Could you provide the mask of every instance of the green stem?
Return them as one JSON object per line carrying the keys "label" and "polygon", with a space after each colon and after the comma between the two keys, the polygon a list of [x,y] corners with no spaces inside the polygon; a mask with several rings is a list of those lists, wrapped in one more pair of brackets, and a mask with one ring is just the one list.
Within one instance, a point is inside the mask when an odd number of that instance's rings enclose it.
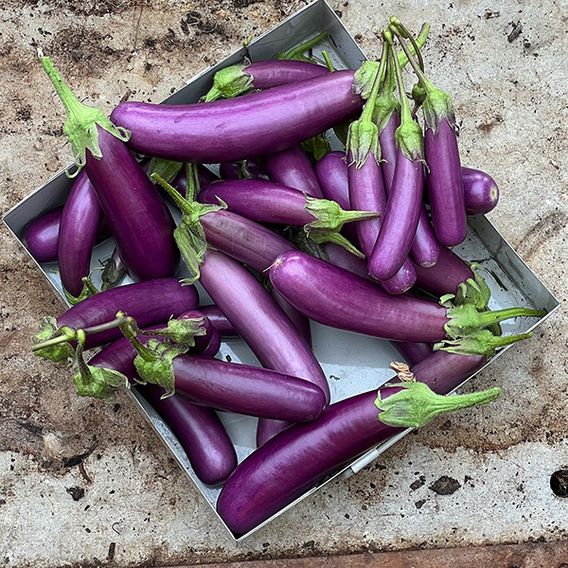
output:
{"label": "green stem", "polygon": [[386,67],[388,56],[388,50],[384,42],[383,43],[379,66],[375,75],[369,97],[364,106],[364,108],[360,118],[361,121],[368,121],[372,120],[376,102],[377,96],[385,75]]}
{"label": "green stem", "polygon": [[518,307],[508,308],[499,310],[483,312],[478,315],[479,324],[481,327],[485,327],[511,319],[519,317],[542,317],[547,314],[546,310],[540,310]]}
{"label": "green stem", "polygon": [[99,291],[94,285],[90,277],[86,276],[82,278],[82,282],[91,295],[95,295],[99,293]]}
{"label": "green stem", "polygon": [[302,59],[304,52],[310,49],[315,46],[328,37],[328,32],[321,32],[321,33],[307,41],[292,48],[286,52],[277,55],[277,59],[282,60],[294,60],[299,58]]}
{"label": "green stem", "polygon": [[197,164],[193,163],[186,163],[186,184],[187,186],[185,199],[192,202],[195,201],[196,197],[200,190],[199,183],[198,173],[197,168]]}
{"label": "green stem", "polygon": [[398,18],[392,16],[391,21],[391,25],[398,31],[400,35],[406,39],[410,40],[412,46],[413,52],[412,54],[418,57],[418,63],[422,71],[424,71],[424,63],[420,48],[418,46],[416,41],[413,36],[406,27],[402,24]]}
{"label": "green stem", "polygon": [[76,360],[80,374],[89,381],[92,381],[93,379],[92,373],[85,361],[83,356],[83,352],[84,346],[86,339],[86,335],[84,330],[77,330],[77,345],[75,354],[76,356]]}
{"label": "green stem", "polygon": [[59,330],[60,335],[49,339],[39,343],[32,344],[32,353],[40,350],[46,348],[75,340],[77,336],[77,331],[71,328],[67,327],[61,327]]}
{"label": "green stem", "polygon": [[400,65],[397,57],[395,53],[392,39],[392,35],[389,29],[383,33],[386,42],[388,43],[391,60],[389,60],[393,63],[396,80],[399,92],[401,107],[401,125],[408,123],[413,121],[410,105],[406,94]]}
{"label": "green stem", "polygon": [[434,345],[434,351],[440,350],[457,354],[461,354],[482,355],[487,358],[493,356],[497,349],[531,338],[533,333],[527,333],[505,336],[495,336],[489,329],[483,329],[478,331],[454,340],[446,339]]}
{"label": "green stem", "polygon": [[335,70],[333,63],[327,51],[323,50],[321,53],[322,56],[326,65],[326,66],[330,72],[334,72]]}
{"label": "green stem", "polygon": [[139,356],[147,362],[153,362],[157,360],[157,356],[143,344],[140,341],[137,336],[139,332],[139,329],[134,318],[128,316],[123,312],[118,312],[116,317],[120,322],[119,326],[123,334],[129,341],[135,349]]}
{"label": "green stem", "polygon": [[[183,197],[179,192],[157,173],[153,173],[150,177],[153,181],[159,184],[160,186],[168,195],[183,214],[191,215],[193,212],[190,201]],[[187,196],[190,191],[190,176],[188,176],[187,183]]]}
{"label": "green stem", "polygon": [[[419,51],[424,47],[427,41],[430,31],[430,26],[428,23],[424,23],[422,26],[418,36],[417,37],[412,48],[414,50],[416,46]],[[404,52],[398,54],[398,58],[401,68],[404,68],[408,62],[408,58]]]}

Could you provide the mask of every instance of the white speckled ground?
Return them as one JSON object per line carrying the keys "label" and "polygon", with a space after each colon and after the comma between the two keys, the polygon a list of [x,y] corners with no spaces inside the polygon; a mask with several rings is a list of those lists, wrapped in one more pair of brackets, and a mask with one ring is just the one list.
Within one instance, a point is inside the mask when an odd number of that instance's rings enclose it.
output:
{"label": "white speckled ground", "polygon": [[[566,396],[567,392],[567,318],[561,310],[531,342],[511,350],[475,386],[501,385],[504,392],[499,405],[465,412],[408,437],[375,464],[349,480],[333,483],[239,547],[234,546],[209,510],[125,398],[113,407],[75,399],[65,370],[33,358],[27,348],[39,315],[56,314],[61,307],[29,261],[2,227],[0,265],[0,563],[11,566],[97,565],[113,558],[117,566],[325,553],[567,538],[568,501],[553,496],[548,483],[552,472],[568,463]],[[565,305],[568,206],[567,175],[568,149],[566,3],[547,0],[543,3],[495,2],[365,2],[334,2],[344,22],[370,56],[377,52],[373,32],[393,13],[417,27],[424,19],[432,22],[432,36],[427,53],[432,78],[453,93],[462,126],[460,141],[464,163],[492,172],[500,184],[503,199],[491,219]],[[304,3],[267,1],[171,2],[100,1],[79,3],[5,0],[0,15],[0,73],[4,82],[0,97],[0,209],[5,211],[69,161],[61,130],[61,111],[34,59],[37,43],[54,56],[80,94],[108,109],[130,89],[132,98],[159,100],[196,72],[236,48],[243,37],[266,30]],[[457,479],[461,487],[451,495],[437,495],[428,486],[444,475]],[[518,38],[509,43],[507,36],[519,20],[524,28]],[[72,457],[90,451],[80,469]]]}

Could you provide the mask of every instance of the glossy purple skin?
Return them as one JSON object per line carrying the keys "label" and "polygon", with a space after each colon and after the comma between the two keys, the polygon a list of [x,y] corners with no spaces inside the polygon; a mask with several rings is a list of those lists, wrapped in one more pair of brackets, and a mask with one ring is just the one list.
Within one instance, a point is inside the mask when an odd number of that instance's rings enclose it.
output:
{"label": "glossy purple skin", "polygon": [[398,150],[395,134],[396,130],[400,125],[400,117],[398,112],[394,111],[379,135],[379,139],[381,152],[381,167],[385,189],[388,194],[392,185],[395,173]]}
{"label": "glossy purple skin", "polygon": [[294,306],[312,320],[337,328],[395,341],[422,342],[432,342],[440,341],[446,337],[444,326],[448,321],[445,308],[433,302],[418,299],[408,296],[393,296],[383,291],[376,285],[344,269],[337,267],[298,251],[286,253],[277,259],[270,269],[269,274],[272,285]]}
{"label": "glossy purple skin", "polygon": [[[89,327],[112,321],[119,310],[135,318],[141,328],[166,321],[172,316],[176,316],[197,307],[198,303],[198,296],[194,286],[183,286],[176,278],[164,278],[145,281],[118,287],[91,296],[74,306],[70,308],[57,318],[57,326],[67,326],[77,329]],[[86,349],[102,345],[121,337],[122,332],[117,328],[95,334],[88,334],[86,342]]]}
{"label": "glossy purple skin", "polygon": [[362,107],[362,100],[352,90],[354,71],[346,70],[327,74],[308,80],[281,86],[229,100],[183,105],[168,105],[137,102],[125,102],[118,105],[111,115],[112,122],[131,131],[130,148],[140,153],[186,162],[211,163],[231,162],[282,150],[317,134],[350,117]]}
{"label": "glossy purple skin", "polygon": [[175,376],[176,393],[204,405],[227,411],[261,417],[298,422],[311,421],[318,417],[326,405],[326,397],[320,388],[306,380],[265,368],[186,355],[182,355],[175,358],[173,365]]}
{"label": "glossy purple skin", "polygon": [[195,336],[195,346],[189,351],[194,352],[198,352],[201,356],[211,358],[217,354],[219,350],[221,341],[221,335],[219,331],[210,321],[200,308],[199,310],[191,310],[184,313],[176,319],[193,319],[204,318],[203,325],[205,329],[205,335]]}
{"label": "glossy purple skin", "polygon": [[308,62],[287,60],[270,60],[268,61],[260,61],[251,63],[244,68],[244,74],[251,76],[253,80],[253,87],[256,89],[266,89],[294,82],[303,81],[329,73],[326,67]]}
{"label": "glossy purple skin", "polygon": [[450,293],[455,294],[460,284],[471,278],[475,277],[468,264],[457,255],[445,247],[441,247],[438,263],[433,268],[423,268],[415,266],[417,274],[417,286],[423,290],[437,297]]}
{"label": "glossy purple skin", "polygon": [[303,192],[271,181],[255,179],[241,179],[237,180],[222,180],[203,188],[197,199],[202,203],[219,204],[218,197],[228,205],[228,210],[254,221],[262,223],[269,223],[302,226],[311,222],[315,219],[306,209],[306,197]]}
{"label": "glossy purple skin", "polygon": [[208,244],[244,264],[260,272],[266,270],[279,255],[285,252],[296,248],[293,244],[273,231],[255,222],[229,211],[223,210],[206,214],[200,218]]}
{"label": "glossy purple skin", "polygon": [[[355,396],[329,406],[316,421],[306,424],[292,426],[271,440],[244,460],[238,467],[222,489],[217,504],[219,514],[235,534],[244,534],[286,506],[327,476],[358,456],[403,430],[386,425],[378,420],[378,411],[374,403],[377,397],[377,391],[373,390]],[[440,394],[447,394],[482,365],[484,358],[476,356],[465,356],[438,352],[414,367],[413,371],[418,379]],[[400,390],[383,386],[380,397],[385,398]]]}
{"label": "glossy purple skin", "polygon": [[227,317],[239,334],[248,345],[264,367],[307,380],[318,386],[324,394],[327,403],[329,399],[329,388],[326,377],[310,347],[291,322],[264,288],[251,274],[238,263],[223,254],[209,250],[201,267],[201,283],[215,303]]}
{"label": "glossy purple skin", "polygon": [[[345,153],[338,151],[333,151],[325,155],[316,163],[314,167],[324,198],[337,202],[345,211],[351,209],[349,198],[348,170]],[[356,223],[350,223],[345,225],[343,231],[345,235],[353,244],[357,245],[358,239],[356,227]]]}
{"label": "glossy purple skin", "polygon": [[[362,251],[369,260],[371,257],[383,223],[387,208],[387,198],[382,177],[381,168],[371,153],[362,166],[358,169],[350,156],[348,163],[349,199],[353,209],[379,212],[379,217],[358,222],[356,228],[359,243]],[[395,273],[390,277],[381,281],[383,288],[388,292],[395,295],[402,294],[410,289],[415,284],[416,276],[414,268],[407,258]]]}
{"label": "glossy purple skin", "polygon": [[461,167],[461,173],[464,189],[465,208],[468,215],[476,215],[488,213],[496,207],[499,199],[499,189],[494,179],[486,173],[482,171],[465,167]]}
{"label": "glossy purple skin", "polygon": [[431,344],[422,342],[392,342],[392,346],[402,355],[408,364],[413,365],[419,363],[433,354],[433,349]]}
{"label": "glossy purple skin", "polygon": [[82,171],[74,182],[68,197],[65,203],[61,219],[58,243],[58,258],[61,280],[64,287],[72,296],[79,296],[83,288],[82,278],[89,275],[92,252],[97,239],[97,235],[103,216],[103,211],[98,201],[97,193],[85,171]]}
{"label": "glossy purple skin", "polygon": [[321,198],[323,194],[314,169],[309,159],[299,145],[295,145],[264,157],[263,162],[263,166],[268,176],[272,181],[301,191],[311,196]]}
{"label": "glossy purple skin", "polygon": [[238,336],[238,334],[235,330],[230,322],[218,307],[214,305],[200,307],[200,311],[205,315],[211,324],[219,333],[223,337],[231,337]]}
{"label": "glossy purple skin", "polygon": [[293,306],[275,290],[272,290],[272,296],[278,305],[294,325],[297,330],[311,347],[312,346],[311,339],[311,332],[309,320]]}
{"label": "glossy purple skin", "polygon": [[123,142],[97,126],[99,135],[99,142],[103,158],[98,161],[88,152],[85,170],[92,183],[106,221],[115,239],[120,256],[126,265],[131,276],[137,279],[144,280],[172,276],[177,268],[179,256],[173,237],[174,224],[165,204],[160,197],[159,193]]}
{"label": "glossy purple skin", "polygon": [[[220,419],[212,409],[194,404],[184,398],[177,395],[161,400],[161,389],[149,385],[138,388],[140,392],[161,416],[172,431],[182,446],[196,474],[200,480],[209,485],[217,485],[225,481],[237,466],[237,456],[232,443]],[[122,338],[101,350],[89,361],[89,365],[115,369],[131,379],[136,377],[133,361],[136,354],[135,350],[126,338]]]}
{"label": "glossy purple skin", "polygon": [[37,217],[27,224],[24,230],[22,238],[27,249],[37,262],[42,263],[53,262],[57,260],[58,238],[61,217],[63,209],[61,206]]}
{"label": "glossy purple skin", "polygon": [[[239,163],[225,162],[219,165],[220,175],[222,179],[242,179],[242,169]],[[255,160],[250,159],[246,163],[246,167],[252,178],[257,178],[263,176],[264,172],[260,164]]]}
{"label": "glossy purple skin", "polygon": [[[199,186],[202,188],[211,183],[219,179],[213,172],[201,164],[199,164],[197,169]],[[180,194],[185,197],[187,190],[187,183],[185,167],[182,168],[172,183],[173,187],[177,189]]]}
{"label": "glossy purple skin", "polygon": [[369,260],[368,265],[370,274],[378,280],[385,280],[394,276],[404,263],[408,256],[416,233],[422,203],[423,189],[423,170],[421,162],[410,160],[399,149],[394,180],[390,192],[387,206],[382,222],[380,232]]}
{"label": "glossy purple skin", "polygon": [[456,134],[452,125],[447,119],[441,119],[436,133],[431,127],[425,129],[424,146],[425,158],[428,165],[428,169],[426,182],[434,230],[438,241],[443,245],[452,246],[459,244],[464,240],[467,232],[467,225],[463,181],[462,183],[460,160]]}

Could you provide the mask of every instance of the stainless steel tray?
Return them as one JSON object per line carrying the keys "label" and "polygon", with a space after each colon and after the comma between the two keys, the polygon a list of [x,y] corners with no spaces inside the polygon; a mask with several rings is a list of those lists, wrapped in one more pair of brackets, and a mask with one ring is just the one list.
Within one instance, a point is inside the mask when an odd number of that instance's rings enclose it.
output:
{"label": "stainless steel tray", "polygon": [[[464,258],[478,261],[486,271],[487,280],[492,292],[491,309],[516,305],[546,308],[549,316],[560,304],[485,217],[470,219],[468,238],[456,251]],[[333,402],[379,386],[392,376],[388,363],[401,358],[388,342],[332,329],[312,323],[314,350],[329,379]],[[322,0],[317,0],[250,44],[249,53],[253,60],[271,59],[278,53],[323,31],[329,32],[329,38],[316,51],[327,50],[337,68],[356,68],[366,57],[331,8]],[[72,182],[61,172],[5,214],[4,222],[23,246],[22,233],[25,225],[39,214],[65,202]],[[132,397],[139,409],[161,438],[183,470],[195,483],[213,510],[220,489],[206,486],[197,478],[180,444],[157,414],[133,388]],[[213,74],[225,66],[241,62],[246,53],[242,49],[193,78],[181,89],[164,101],[173,104],[195,102],[210,87]],[[234,443],[241,461],[254,449],[256,419],[229,413],[220,413]],[[406,435],[408,431],[371,450],[306,493],[294,502],[248,533],[234,538],[241,541],[339,475],[349,476],[357,472],[379,456],[385,449]],[[250,350],[241,340],[232,339],[223,343],[219,358],[230,356],[233,361],[259,364]],[[57,264],[37,264],[60,298],[64,299]],[[505,333],[519,333],[531,330],[543,321],[521,319],[503,324]],[[110,239],[94,248],[92,268],[100,266],[100,261],[109,257],[114,247],[114,242]],[[230,531],[218,516],[221,523]]]}

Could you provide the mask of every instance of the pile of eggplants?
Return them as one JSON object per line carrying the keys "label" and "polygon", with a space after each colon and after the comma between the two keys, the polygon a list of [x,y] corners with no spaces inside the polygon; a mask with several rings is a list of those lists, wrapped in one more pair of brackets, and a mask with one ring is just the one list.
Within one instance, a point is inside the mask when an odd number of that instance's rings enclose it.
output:
{"label": "pile of eggplants", "polygon": [[[75,177],[65,204],[36,218],[24,229],[23,240],[38,263],[57,263],[63,289],[74,306],[56,318],[47,316],[33,341],[33,353],[57,362],[74,361],[77,394],[106,399],[121,388],[135,388],[171,428],[203,484],[224,485],[218,500],[218,512],[235,535],[248,532],[358,456],[408,427],[419,427],[441,413],[494,400],[499,389],[446,398],[500,348],[530,335],[502,336],[499,323],[509,318],[543,316],[543,311],[517,307],[490,311],[491,292],[478,268],[451,251],[467,237],[466,216],[490,212],[500,196],[495,181],[485,172],[461,166],[452,99],[428,79],[421,51],[429,31],[425,24],[416,39],[398,19],[392,18],[383,33],[380,61],[364,63],[358,70],[334,70],[305,53],[315,39],[271,61],[248,61],[219,71],[200,103],[171,105],[121,101],[109,117],[79,101],[48,57],[40,60],[68,114],[65,127],[76,161]],[[339,402],[330,400],[329,380],[311,346],[310,321],[392,342],[407,363],[393,363],[393,381]],[[233,444],[216,412],[229,411],[258,417],[257,449],[239,464]],[[109,277],[108,289],[99,291],[90,280],[94,246],[111,235],[117,247],[104,273],[127,271],[131,284],[116,286],[118,278]],[[237,336],[251,348],[260,367],[217,359],[220,344]],[[409,64],[418,78],[413,90],[403,82],[402,68]],[[213,301],[200,306],[197,282]],[[180,257],[188,276],[179,281]],[[103,347],[86,362],[85,351]],[[179,209],[181,220],[174,224],[173,208]],[[339,143],[333,132],[348,134]]]}

